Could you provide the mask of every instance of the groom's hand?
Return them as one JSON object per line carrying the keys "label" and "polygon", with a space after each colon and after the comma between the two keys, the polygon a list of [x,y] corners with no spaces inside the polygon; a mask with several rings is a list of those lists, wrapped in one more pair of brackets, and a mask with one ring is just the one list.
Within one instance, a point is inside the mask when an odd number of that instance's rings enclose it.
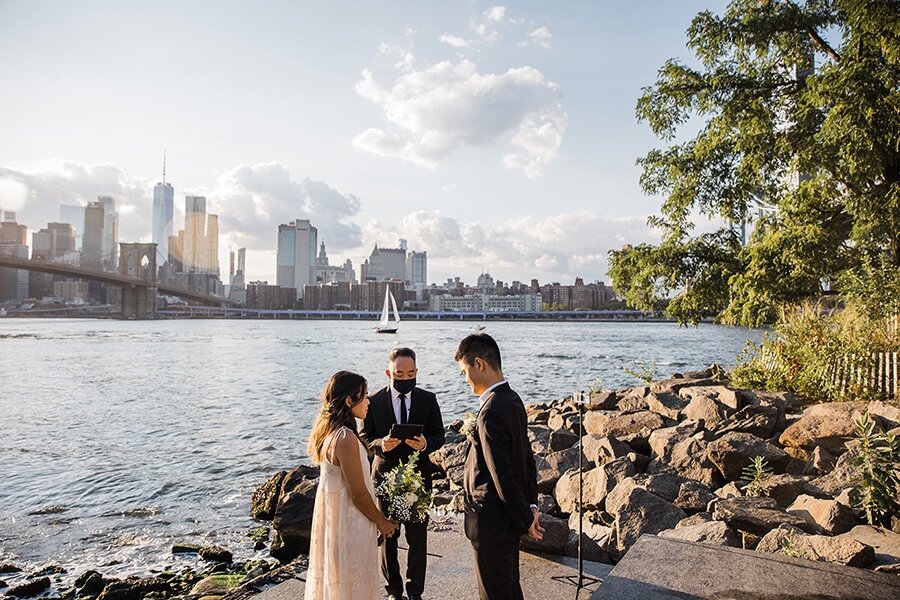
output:
{"label": "groom's hand", "polygon": [[416,437],[404,440],[406,444],[416,451],[422,451],[426,446],[426,441],[423,435],[418,435]]}
{"label": "groom's hand", "polygon": [[382,439],[382,447],[383,451],[388,452],[393,450],[401,443],[401,439],[391,437],[390,434]]}
{"label": "groom's hand", "polygon": [[540,524],[539,519],[541,514],[537,509],[532,509],[533,515],[533,521],[527,533],[530,538],[535,541],[541,541],[543,537],[544,529]]}

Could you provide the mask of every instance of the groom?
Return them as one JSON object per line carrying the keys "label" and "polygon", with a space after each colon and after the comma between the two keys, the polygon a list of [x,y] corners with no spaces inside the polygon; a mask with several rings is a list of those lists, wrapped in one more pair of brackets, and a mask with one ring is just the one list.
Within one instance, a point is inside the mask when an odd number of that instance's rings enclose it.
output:
{"label": "groom", "polygon": [[[391,384],[370,396],[370,406],[363,424],[361,436],[366,445],[375,455],[372,466],[372,475],[376,485],[391,470],[408,459],[415,450],[421,452],[416,467],[422,475],[426,488],[431,490],[433,465],[427,456],[444,445],[445,434],[440,411],[435,395],[416,386],[417,369],[415,352],[409,348],[398,348],[390,351],[388,368],[385,372]],[[402,522],[408,546],[406,578],[406,590],[410,600],[420,599],[424,591],[427,556],[427,520],[423,523]],[[388,597],[400,600],[403,593],[403,581],[398,560],[398,535],[385,540],[381,547],[381,565]],[[391,428],[396,423],[420,424],[424,426],[422,435],[403,441],[389,436]]]}
{"label": "groom", "polygon": [[523,596],[519,580],[519,540],[526,532],[532,539],[541,540],[543,531],[539,519],[535,460],[528,437],[526,414],[522,400],[510,387],[502,373],[499,347],[492,337],[483,333],[474,333],[461,341],[454,357],[473,392],[480,396],[480,408],[477,416],[475,432],[470,439],[464,472],[465,532],[474,549],[476,572],[481,600],[522,600]]}

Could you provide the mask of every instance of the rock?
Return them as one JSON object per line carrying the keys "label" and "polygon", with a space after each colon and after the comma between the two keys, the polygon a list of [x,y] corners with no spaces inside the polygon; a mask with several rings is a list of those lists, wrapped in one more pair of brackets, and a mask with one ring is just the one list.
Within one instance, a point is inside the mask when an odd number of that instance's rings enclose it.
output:
{"label": "rock", "polygon": [[[608,564],[612,564],[612,561],[607,551],[598,543],[584,532],[581,536],[581,555],[584,560]],[[563,555],[575,558],[579,557],[579,537],[577,531],[570,531],[568,539],[562,553]]]}
{"label": "rock", "polygon": [[522,549],[550,554],[558,555],[562,554],[569,540],[570,529],[566,520],[557,518],[549,515],[541,514],[539,519],[540,525],[544,528],[543,539],[540,541],[536,541],[526,536],[521,537],[520,546]]}
{"label": "rock", "polygon": [[715,496],[722,498],[726,498],[743,497],[742,489],[747,483],[739,480],[738,482],[731,482],[714,492]]}
{"label": "rock", "polygon": [[282,482],[287,475],[287,471],[279,471],[263,484],[254,491],[251,501],[251,517],[255,519],[268,520],[273,520],[280,494]]}
{"label": "rock", "polygon": [[[549,438],[552,431],[547,425],[528,425],[528,434],[534,454],[546,454],[549,450]],[[466,455],[463,449],[463,457]],[[442,449],[447,447],[446,443]],[[462,447],[465,448],[465,443]]]}
{"label": "rock", "polygon": [[606,435],[611,435],[628,444],[635,450],[639,452],[649,452],[648,438],[653,431],[665,425],[664,419],[657,414],[649,411],[643,411],[632,413],[627,413],[616,416],[607,423],[605,430],[599,433]]}
{"label": "rock", "polygon": [[12,597],[27,598],[37,596],[50,588],[51,584],[49,577],[41,577],[13,587],[9,588],[5,595]]}
{"label": "rock", "polygon": [[900,534],[885,528],[863,525],[855,526],[851,531],[835,537],[855,540],[866,545],[873,547],[875,555],[874,560],[874,565],[881,565],[900,564]]}
{"label": "rock", "polygon": [[851,539],[818,535],[809,535],[796,528],[785,526],[781,526],[763,537],[757,546],[757,551],[771,553],[856,567],[866,567],[874,561],[875,554],[872,547]]}
{"label": "rock", "polygon": [[858,453],[854,449],[840,455],[837,460],[834,468],[831,472],[812,480],[811,484],[822,491],[826,494],[833,497],[838,495],[844,490],[852,487],[858,481],[862,474],[860,468],[851,463]]}
{"label": "rock", "polygon": [[596,466],[600,466],[619,458],[627,456],[632,450],[628,445],[612,436],[596,434],[587,434],[582,439],[582,446],[584,455],[587,461]]}
{"label": "rock", "polygon": [[620,414],[618,411],[593,410],[585,413],[583,422],[584,430],[587,434],[593,434],[605,436],[607,426],[612,419]]}
{"label": "rock", "polygon": [[650,392],[650,388],[646,386],[640,386],[625,392],[617,402],[616,407],[621,411],[639,411],[647,409],[647,402],[645,398]]}
{"label": "rock", "polygon": [[78,596],[98,596],[103,590],[107,583],[98,571],[90,570],[83,573],[76,578],[74,585],[78,592]]}
{"label": "rock", "polygon": [[665,538],[718,545],[738,548],[742,547],[740,538],[733,530],[724,523],[719,521],[709,521],[703,523],[687,526],[678,527],[660,532],[659,536]]}
{"label": "rock", "polygon": [[834,500],[828,499],[818,499],[808,495],[801,495],[788,507],[788,512],[804,518],[815,530],[832,535],[836,535],[850,531],[856,525],[856,518],[850,509]]}
{"label": "rock", "polygon": [[812,452],[802,472],[803,475],[823,475],[832,471],[835,467],[835,458],[828,451],[818,445]]}
{"label": "rock", "polygon": [[699,379],[680,377],[674,377],[664,380],[656,381],[650,384],[650,393],[671,393],[678,394],[681,389],[689,387],[715,386],[717,382],[710,378],[699,378]]}
{"label": "rock", "polygon": [[0,574],[20,573],[23,570],[19,567],[10,563],[0,563]]}
{"label": "rock", "polygon": [[578,415],[574,410],[561,410],[559,411],[553,411],[552,410],[547,422],[547,426],[551,429],[552,432],[564,429],[569,430],[572,419]]}
{"label": "rock", "polygon": [[614,391],[605,390],[600,392],[592,392],[590,395],[589,405],[586,405],[587,410],[612,410],[616,408],[616,405],[619,400],[618,394]]}
{"label": "rock", "polygon": [[712,493],[706,487],[695,481],[687,481],[681,485],[678,495],[674,501],[674,505],[690,515],[704,512],[709,504],[717,497]]}
{"label": "rock", "polygon": [[198,597],[209,596],[222,596],[230,589],[218,581],[218,575],[214,575],[205,578],[198,582],[191,588],[190,593],[192,595],[197,595]]}
{"label": "rock", "polygon": [[690,527],[713,521],[711,513],[706,512],[701,512],[687,517],[674,526],[676,530],[684,527]]}
{"label": "rock", "polygon": [[190,544],[174,544],[171,549],[172,554],[194,554],[198,553],[200,549],[200,545]]}
{"label": "rock", "polygon": [[871,416],[877,417],[884,430],[889,430],[900,426],[900,404],[893,402],[874,401],[869,403],[868,407],[868,411]]}
{"label": "rock", "polygon": [[779,417],[779,411],[777,407],[770,405],[763,404],[755,406],[751,405],[746,406],[736,413],[721,421],[710,430],[715,437],[721,437],[727,433],[736,432],[747,433],[765,439],[770,438],[774,433]]}
{"label": "rock", "polygon": [[743,389],[737,391],[737,395],[744,405],[751,404],[770,404],[778,407],[782,411],[798,412],[810,403],[806,400],[790,392],[775,391],[747,390]]}
{"label": "rock", "polygon": [[703,422],[706,428],[713,427],[736,412],[740,407],[740,402],[735,392],[721,385],[711,385],[713,386],[690,387],[681,388],[679,395],[688,402],[682,413],[684,417],[692,421]]}
{"label": "rock", "polygon": [[787,508],[801,495],[808,495],[817,498],[825,498],[829,496],[810,482],[807,477],[786,474],[770,476],[759,483],[762,495],[774,498],[780,507]]}
{"label": "rock", "polygon": [[295,469],[286,476],[282,486],[282,492],[273,521],[274,536],[270,549],[271,556],[285,562],[289,561],[297,556],[309,552],[310,535],[316,490],[318,481],[307,479],[302,469]]}
{"label": "rock", "polygon": [[669,502],[673,502],[677,499],[682,485],[690,481],[690,480],[680,476],[668,473],[660,473],[658,474],[637,474],[621,481],[608,495],[606,501],[606,509],[608,513],[615,514],[622,510],[622,506],[632,489],[639,488],[648,491]]}
{"label": "rock", "polygon": [[231,552],[222,548],[219,546],[214,545],[201,548],[198,553],[201,558],[207,561],[221,563],[229,563],[233,561],[233,556]]}
{"label": "rock", "polygon": [[682,410],[688,405],[689,401],[682,398],[672,393],[660,392],[662,393],[651,393],[646,398],[647,405],[649,410],[665,418],[677,421],[680,418]]}
{"label": "rock", "polygon": [[546,424],[551,414],[550,410],[544,406],[535,405],[531,404],[532,405],[526,405],[526,411],[527,421],[532,424]]}
{"label": "rock", "polygon": [[578,469],[579,451],[577,446],[560,452],[556,452],[549,454],[545,457],[536,456],[535,459],[537,469],[538,491],[545,493],[551,493],[562,475],[562,474],[571,469]]}
{"label": "rock", "polygon": [[167,595],[171,592],[171,588],[168,582],[161,578],[151,578],[143,579],[131,577],[121,581],[113,581],[107,584],[102,593],[98,596],[98,600],[142,600],[146,595],[154,593],[161,593]]}
{"label": "rock", "polygon": [[852,438],[854,431],[854,420],[861,416],[869,406],[867,402],[835,402],[831,403],[814,405],[806,409],[799,420],[786,428],[779,438],[779,442],[784,446],[796,447],[812,451],[815,447],[820,446],[834,455],[842,454],[846,449],[844,444]]}
{"label": "rock", "polygon": [[570,448],[579,440],[578,436],[567,429],[559,429],[551,432],[549,439],[549,448],[551,452],[556,452]]}
{"label": "rock", "polygon": [[615,527],[618,550],[623,552],[628,550],[643,533],[656,534],[664,530],[674,528],[677,523],[687,516],[684,512],[669,502],[646,490],[634,487],[623,500],[615,517]]}
{"label": "rock", "polygon": [[804,519],[798,516],[790,514],[780,509],[774,499],[768,498],[741,497],[741,498],[720,499],[716,503],[712,514],[714,520],[724,522],[736,530],[762,536],[781,525],[786,524],[801,528],[809,527]]}
{"label": "rock", "polygon": [[677,444],[688,439],[701,430],[700,423],[688,420],[671,427],[665,427],[654,430],[650,435],[648,439],[648,444],[652,452],[654,457],[664,463],[670,463],[673,452]]}
{"label": "rock", "polygon": [[640,472],[645,472],[647,468],[652,461],[649,456],[632,451],[627,454],[627,458],[632,461],[635,466],[636,470]]}
{"label": "rock", "polygon": [[538,510],[544,514],[554,514],[559,511],[559,507],[555,499],[552,494],[539,494],[538,499]]}
{"label": "rock", "polygon": [[665,461],[656,459],[646,468],[649,473],[662,473],[666,472],[675,473],[698,481],[707,487],[714,488],[719,486],[722,482],[722,477],[715,465],[708,459],[708,443],[704,438],[704,432],[698,432],[690,437],[676,443],[671,449],[667,449],[667,457]]}
{"label": "rock", "polygon": [[[635,474],[634,464],[628,459],[623,457],[583,473],[583,505],[582,510],[588,510],[600,508],[608,494],[618,483]],[[572,470],[565,473],[559,480],[556,486],[554,496],[562,512],[569,514],[579,511],[578,502],[579,492],[577,471]]]}
{"label": "rock", "polygon": [[8,585],[5,581],[4,582],[1,578],[0,580],[0,589],[3,589],[9,586]]}
{"label": "rock", "polygon": [[782,472],[789,459],[788,455],[780,449],[767,441],[747,433],[727,433],[721,438],[710,443],[707,447],[707,457],[714,464],[725,479],[729,481],[735,480],[741,477],[743,469],[750,465],[754,457],[763,457],[775,472]]}
{"label": "rock", "polygon": [[446,444],[428,456],[431,462],[446,474],[449,484],[450,490],[457,490],[462,489],[463,476],[465,468],[465,464],[467,445],[466,441],[450,444]]}

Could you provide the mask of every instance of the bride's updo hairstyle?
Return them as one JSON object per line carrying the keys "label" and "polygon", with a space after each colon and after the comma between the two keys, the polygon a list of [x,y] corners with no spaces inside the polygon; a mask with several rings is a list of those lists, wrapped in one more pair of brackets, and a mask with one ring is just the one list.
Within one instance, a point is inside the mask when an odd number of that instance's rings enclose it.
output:
{"label": "bride's updo hairstyle", "polygon": [[[356,422],[351,409],[364,399],[367,387],[366,379],[360,375],[347,371],[338,371],[332,375],[321,395],[322,406],[313,426],[309,439],[307,451],[313,462],[320,463],[323,459],[323,444],[328,435],[343,426],[347,427],[352,431],[356,432]],[[352,401],[350,406],[344,401],[349,397]]]}

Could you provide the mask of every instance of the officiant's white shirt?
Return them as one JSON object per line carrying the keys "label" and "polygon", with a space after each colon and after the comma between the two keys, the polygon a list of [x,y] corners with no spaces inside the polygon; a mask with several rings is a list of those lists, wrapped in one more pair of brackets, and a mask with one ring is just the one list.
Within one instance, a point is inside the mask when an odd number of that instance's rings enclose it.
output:
{"label": "officiant's white shirt", "polygon": [[[396,423],[401,423],[401,416],[400,393],[391,384],[390,388],[393,408]],[[411,393],[406,394],[405,402],[407,410],[407,418],[411,407]]]}

